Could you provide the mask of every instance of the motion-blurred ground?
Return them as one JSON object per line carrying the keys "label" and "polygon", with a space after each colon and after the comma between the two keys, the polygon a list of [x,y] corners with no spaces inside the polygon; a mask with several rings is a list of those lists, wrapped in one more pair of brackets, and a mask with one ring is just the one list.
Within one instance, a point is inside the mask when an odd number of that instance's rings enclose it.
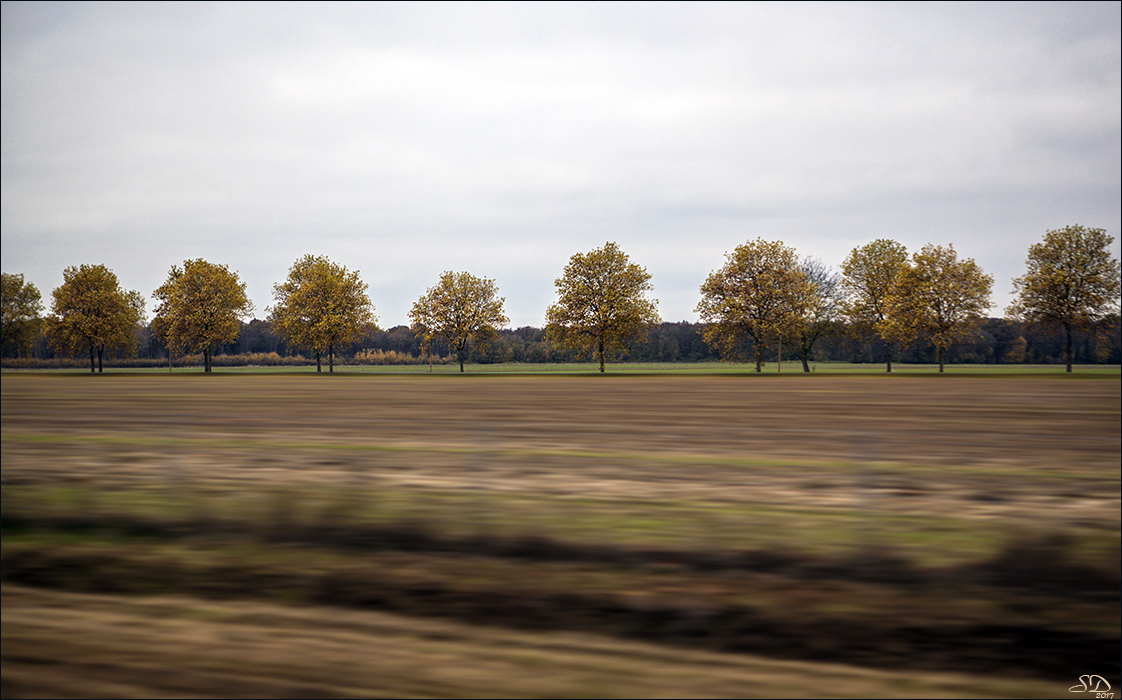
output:
{"label": "motion-blurred ground", "polygon": [[[1119,652],[1119,381],[1115,378],[634,376],[630,377],[152,376],[3,375],[4,581],[4,643],[4,694],[238,694],[228,663],[220,671],[182,636],[245,641],[246,694],[284,694],[283,686],[253,685],[291,663],[267,633],[226,611],[204,624],[202,597],[259,601],[254,626],[282,625],[285,638],[332,633],[319,655],[306,656],[290,692],[315,695],[659,695],[644,659],[661,648],[682,664],[666,667],[668,695],[1058,694],[1087,672],[1117,678]],[[333,609],[366,609],[406,616],[379,619],[414,641],[437,617],[455,621],[454,639],[480,642],[411,649],[411,670],[391,677],[376,663],[354,666],[352,640]],[[78,688],[98,650],[131,658],[130,645],[147,648],[143,668],[160,669],[177,659],[179,685],[160,685],[128,663],[106,662],[115,691]],[[177,629],[140,622],[162,598],[67,597],[51,591],[190,596],[168,604],[193,623]],[[476,658],[498,635],[521,635],[540,673],[515,672],[504,651],[492,665]],[[609,645],[631,660],[593,673],[581,665]],[[689,693],[680,680],[712,673],[708,663],[736,670]],[[321,671],[335,663],[355,670],[345,683],[328,683]],[[763,669],[792,669],[801,680],[787,691]],[[65,646],[52,641],[71,627],[82,632]],[[75,677],[77,685],[49,685],[48,677]]]}

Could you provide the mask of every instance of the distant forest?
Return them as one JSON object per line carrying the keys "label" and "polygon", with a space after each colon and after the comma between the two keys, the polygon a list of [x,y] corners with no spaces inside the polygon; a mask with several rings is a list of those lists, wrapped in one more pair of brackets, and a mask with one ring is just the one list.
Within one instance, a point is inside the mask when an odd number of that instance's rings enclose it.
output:
{"label": "distant forest", "polygon": [[[974,340],[953,345],[947,358],[950,363],[1000,364],[1063,364],[1064,333],[1042,331],[1013,320],[990,318],[980,322]],[[704,324],[684,322],[665,322],[650,328],[614,359],[618,362],[687,362],[714,361],[722,359],[703,339]],[[510,362],[533,363],[554,363],[582,361],[575,351],[554,346],[547,340],[543,329],[528,326],[502,332],[484,347],[472,347],[469,362],[484,364]],[[383,330],[369,330],[363,338],[338,352],[344,363],[387,364],[416,364],[425,362],[418,337],[405,325]],[[287,364],[304,364],[305,351],[289,347],[268,322],[255,319],[242,325],[238,341],[215,347],[215,355],[240,356],[277,354]],[[840,323],[834,333],[823,336],[816,344],[810,360],[820,362],[884,363],[884,341],[855,337]],[[1079,334],[1073,349],[1075,364],[1122,364],[1122,334],[1118,315],[1110,316],[1093,331]],[[148,365],[168,359],[167,348],[146,326],[141,327],[137,352],[111,351],[106,358],[115,366]],[[935,349],[922,337],[897,353],[897,363],[936,363]],[[31,357],[19,362],[16,347],[4,347],[5,366],[32,364],[57,357],[45,338],[37,340]],[[783,362],[799,363],[795,347],[783,345]],[[755,351],[749,339],[741,349],[739,361],[748,362]],[[770,363],[778,360],[779,346],[768,347],[765,357]],[[435,350],[441,361],[448,361],[449,349],[437,342]],[[80,357],[65,364],[89,362]]]}

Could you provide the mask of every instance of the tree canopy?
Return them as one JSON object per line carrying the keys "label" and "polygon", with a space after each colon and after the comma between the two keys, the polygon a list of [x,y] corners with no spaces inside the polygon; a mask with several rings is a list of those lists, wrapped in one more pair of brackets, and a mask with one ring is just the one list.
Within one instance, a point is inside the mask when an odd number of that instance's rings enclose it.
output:
{"label": "tree canopy", "polygon": [[703,322],[710,324],[704,333],[706,341],[719,348],[726,358],[735,355],[737,344],[746,336],[753,340],[757,372],[762,371],[764,347],[778,336],[797,333],[803,318],[811,307],[815,290],[800,264],[795,251],[781,243],[758,240],[743,244],[727,255],[727,262],[721,269],[710,274],[701,287],[702,299],[696,308]]}
{"label": "tree canopy", "polygon": [[2,277],[2,289],[0,289],[0,345],[1,351],[5,356],[12,352],[20,356],[32,346],[40,329],[40,315],[43,309],[40,292],[36,286],[29,282],[25,283],[23,275],[1,273]]}
{"label": "tree canopy", "polygon": [[651,275],[642,267],[629,261],[629,257],[613,242],[607,242],[603,247],[587,253],[578,253],[572,256],[561,277],[555,280],[559,300],[546,310],[546,333],[551,341],[561,346],[579,349],[583,356],[594,352],[599,362],[599,372],[605,372],[605,358],[649,326],[660,322],[656,300],[647,299],[646,293],[652,290]]}
{"label": "tree canopy", "polygon": [[969,337],[989,307],[993,277],[987,274],[970,258],[959,260],[952,244],[945,247],[928,244],[914,254],[911,264],[903,266],[888,300],[887,324],[903,328],[899,335],[925,333],[936,348],[940,372],[944,371],[946,351],[955,341]]}
{"label": "tree canopy", "polygon": [[891,372],[896,343],[905,339],[898,335],[902,329],[899,325],[888,323],[889,301],[900,272],[907,265],[907,249],[894,240],[878,239],[869,244],[853,249],[841,267],[842,274],[841,285],[845,300],[842,309],[843,314],[857,334],[866,336],[875,332],[886,341],[886,371]]}
{"label": "tree canopy", "polygon": [[373,305],[366,293],[368,285],[361,280],[358,271],[350,271],[325,257],[308,254],[294,263],[285,282],[273,286],[275,304],[268,319],[276,330],[290,345],[311,348],[316,355],[317,371],[321,371],[321,351],[327,351],[329,361],[329,372],[333,372],[335,348],[361,338],[376,321]]}
{"label": "tree canopy", "polygon": [[800,265],[811,287],[811,292],[806,310],[797,327],[794,335],[796,354],[802,362],[804,372],[810,372],[809,363],[815,344],[824,336],[835,331],[841,312],[842,301],[839,275],[821,261],[808,257]]}
{"label": "tree canopy", "polygon": [[82,265],[64,270],[64,283],[53,291],[52,313],[48,320],[48,331],[52,344],[60,354],[73,355],[88,350],[90,361],[90,371],[94,372],[94,358],[96,352],[98,372],[102,371],[104,351],[109,348],[132,348],[135,343],[139,326],[144,320],[144,298],[139,292],[122,290],[116,275],[104,265]]}
{"label": "tree canopy", "polygon": [[466,272],[447,271],[442,274],[437,285],[429,289],[414,304],[409,313],[413,331],[422,337],[423,347],[431,354],[433,341],[438,338],[446,342],[455,349],[461,373],[464,369],[465,352],[469,342],[481,347],[496,335],[497,329],[510,323],[503,309],[505,299],[497,296],[497,289],[494,280],[476,277]]}
{"label": "tree canopy", "polygon": [[[496,332],[509,323],[493,280],[448,271],[416,301],[409,313],[410,325],[391,330],[409,342],[384,349],[410,355],[409,361],[449,361],[453,348],[462,372],[467,362],[547,361],[570,362],[597,357],[601,373],[612,360],[746,359],[754,352],[757,372],[765,362],[794,353],[808,372],[810,359],[873,362],[884,356],[888,373],[896,360],[914,363],[983,362],[1066,363],[1069,373],[1075,362],[1116,362],[1122,343],[1118,328],[1122,270],[1112,251],[1117,242],[1102,229],[1074,225],[1047,232],[1042,241],[1030,247],[1025,274],[1013,280],[1016,296],[1003,321],[985,319],[993,282],[972,260],[959,260],[953,248],[928,245],[912,256],[896,241],[881,238],[851,250],[837,273],[810,256],[797,262],[794,250],[780,242],[750,241],[726,254],[725,266],[710,273],[700,288],[699,323],[661,326],[650,274],[609,241],[598,249],[574,254],[555,283],[558,298],[546,309],[545,327]],[[171,268],[167,281],[153,293],[159,307],[151,325],[143,325],[144,305],[137,292],[120,291],[116,276],[102,264],[66,268],[64,285],[55,291],[51,317],[41,319],[40,291],[20,275],[3,273],[2,353],[6,365],[31,366],[53,359],[55,353],[89,358],[92,372],[110,349],[109,362],[133,362],[111,352],[138,340],[139,359],[167,358],[168,364],[198,362],[180,355],[201,355],[206,372],[235,360],[211,360],[214,353],[276,352],[314,354],[318,372],[325,351],[332,373],[336,356],[350,357],[357,348],[377,349],[378,330],[365,283],[353,272],[323,256],[305,255],[294,262],[285,281],[275,284],[268,319],[245,322],[254,310],[236,273],[198,258]],[[386,360],[363,355],[363,363]],[[309,363],[299,354],[290,362]]]}
{"label": "tree canopy", "polygon": [[247,318],[253,313],[253,305],[246,294],[246,285],[224,265],[210,263],[201,259],[185,260],[182,268],[173,266],[165,283],[153,293],[153,297],[159,301],[152,327],[153,333],[167,342],[170,351],[202,352],[204,359],[204,372],[211,372],[213,346],[218,343],[231,342],[238,337],[241,319]]}
{"label": "tree canopy", "polygon": [[1012,280],[1017,297],[1007,311],[1010,316],[1036,325],[1064,329],[1066,336],[1065,355],[1068,373],[1072,371],[1072,339],[1074,331],[1081,328],[1089,328],[1109,314],[1118,313],[1120,289],[1120,264],[1108,250],[1114,239],[1101,229],[1073,225],[1062,229],[1047,231],[1043,241],[1030,247],[1024,276]]}

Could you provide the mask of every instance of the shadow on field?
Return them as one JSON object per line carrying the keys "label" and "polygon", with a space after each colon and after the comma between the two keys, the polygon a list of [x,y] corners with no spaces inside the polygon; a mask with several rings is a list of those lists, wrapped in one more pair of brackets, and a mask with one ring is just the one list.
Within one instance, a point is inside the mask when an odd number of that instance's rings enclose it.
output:
{"label": "shadow on field", "polygon": [[302,522],[278,514],[264,527],[243,521],[205,516],[178,520],[139,516],[134,514],[58,515],[24,513],[9,505],[0,516],[0,523],[7,534],[38,531],[164,540],[208,539],[279,545],[303,545],[346,553],[389,551],[498,557],[529,562],[585,562],[621,567],[673,567],[705,572],[751,572],[772,574],[793,579],[858,581],[919,590],[951,583],[1006,588],[1059,597],[1106,601],[1115,598],[1121,584],[1118,569],[1095,568],[1071,559],[1069,552],[1072,542],[1064,534],[1023,535],[1013,540],[988,560],[948,567],[917,567],[904,557],[867,549],[842,557],[824,557],[772,549],[702,551],[604,544],[563,542],[540,536],[473,535],[452,537],[421,519],[389,524]]}
{"label": "shadow on field", "polygon": [[[1017,611],[1089,605],[1117,618],[1119,573],[1068,561],[1068,542],[1057,536],[1016,540],[988,560],[953,567],[923,568],[888,554],[869,552],[831,558],[769,550],[707,552],[560,542],[541,537],[447,536],[422,521],[390,524],[301,523],[281,517],[256,528],[242,521],[200,517],[178,520],[107,514],[95,516],[33,514],[5,506],[1,521],[6,545],[2,562],[4,582],[93,593],[173,593],[222,598],[260,598],[379,610],[531,630],[576,630],[720,651],[757,653],[783,658],[843,662],[879,667],[1026,673],[1057,679],[1068,678],[1075,667],[1100,668],[1118,662],[1119,638],[1040,619],[1018,620]],[[708,594],[714,586],[745,594],[762,587],[790,598],[809,585],[832,590],[838,612],[803,614],[788,607],[744,604],[734,595]],[[939,601],[957,597],[981,602],[999,612],[943,619]],[[898,596],[907,602],[900,616],[863,614],[882,596]],[[586,574],[573,585],[573,571],[589,571],[614,582],[590,584]],[[63,535],[62,541],[19,544],[32,535]],[[660,595],[634,595],[652,582],[664,587]]]}

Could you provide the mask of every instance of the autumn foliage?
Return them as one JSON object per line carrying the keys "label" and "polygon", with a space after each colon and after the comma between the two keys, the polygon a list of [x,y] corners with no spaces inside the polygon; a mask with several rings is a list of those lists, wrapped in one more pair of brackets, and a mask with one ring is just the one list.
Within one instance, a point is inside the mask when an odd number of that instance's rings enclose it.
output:
{"label": "autumn foliage", "polygon": [[510,322],[502,309],[505,299],[499,296],[494,280],[476,277],[466,272],[447,271],[441,275],[438,284],[431,288],[415,302],[409,313],[414,333],[421,336],[423,348],[430,357],[434,340],[439,339],[449,344],[455,351],[462,373],[464,369],[465,354],[469,343],[479,346],[484,345],[496,335],[499,328]]}
{"label": "autumn foliage", "polygon": [[102,371],[102,362],[106,349],[116,347],[130,347],[135,341],[139,325],[144,319],[144,300],[140,293],[121,289],[115,274],[104,265],[83,265],[76,267],[68,267],[64,272],[64,283],[53,291],[52,313],[47,322],[49,336],[53,345],[61,354],[77,354],[88,350],[91,371],[94,371],[95,353],[98,361],[98,371]]}
{"label": "autumn foliage", "polygon": [[851,329],[856,335],[866,337],[875,334],[886,341],[885,350],[886,371],[890,373],[896,347],[904,339],[900,334],[902,327],[890,322],[890,300],[894,292],[898,277],[907,263],[907,252],[905,247],[896,241],[885,239],[880,239],[854,249],[843,263],[841,285],[845,299],[842,309]]}
{"label": "autumn foliage", "polygon": [[705,333],[706,341],[721,348],[723,354],[732,355],[739,340],[746,336],[752,339],[755,351],[756,371],[761,372],[764,348],[782,336],[797,337],[804,320],[815,304],[815,288],[799,261],[796,252],[780,243],[757,240],[743,244],[727,255],[726,265],[711,274],[701,287],[702,299],[696,308],[703,322],[710,324]]}
{"label": "autumn foliage", "polygon": [[25,283],[23,275],[2,273],[2,291],[0,291],[0,306],[2,306],[2,320],[0,320],[0,335],[5,354],[11,351],[18,355],[24,354],[32,345],[40,330],[42,305],[40,292],[34,284]]}
{"label": "autumn foliage", "polygon": [[959,260],[953,246],[940,246],[928,245],[913,255],[911,263],[901,268],[887,301],[887,324],[895,337],[910,337],[923,332],[936,348],[940,372],[944,372],[945,354],[952,343],[970,337],[989,306],[993,278],[983,272],[972,259]]}
{"label": "autumn foliage", "polygon": [[766,359],[794,355],[808,373],[812,359],[865,363],[883,356],[888,373],[897,357],[909,363],[937,362],[941,372],[948,361],[983,363],[1055,363],[1062,358],[1071,372],[1073,362],[1118,362],[1120,266],[1109,250],[1115,240],[1103,230],[1076,225],[1052,231],[1029,249],[1026,274],[1013,280],[1017,296],[1004,319],[987,318],[994,279],[970,258],[960,259],[953,246],[927,245],[912,255],[897,241],[881,238],[853,249],[837,271],[812,257],[801,260],[783,242],[758,239],[737,246],[700,286],[699,322],[662,323],[649,274],[611,241],[596,250],[574,254],[555,283],[558,299],[546,309],[545,328],[511,328],[495,280],[449,270],[411,306],[410,325],[380,331],[361,275],[322,256],[306,255],[294,263],[285,282],[276,284],[268,319],[246,322],[253,310],[243,282],[225,266],[197,259],[172,268],[166,282],[152,294],[158,304],[152,324],[144,326],[144,298],[137,292],[121,290],[114,273],[102,264],[66,268],[64,284],[53,291],[52,315],[42,319],[38,290],[19,275],[3,274],[3,357],[7,367],[69,366],[58,356],[88,356],[91,372],[106,359],[118,366],[145,366],[163,356],[169,369],[198,356],[209,373],[218,353],[234,364],[278,364],[248,359],[251,352],[294,361],[296,352],[309,352],[320,372],[323,352],[332,372],[337,354],[366,365],[458,362],[463,372],[465,362],[568,362],[593,356],[602,372],[613,358],[667,362],[754,358],[757,373]]}
{"label": "autumn foliage", "polygon": [[183,267],[173,266],[165,283],[153,293],[153,297],[160,302],[152,325],[154,334],[167,340],[169,351],[203,354],[205,372],[211,372],[214,345],[237,339],[240,328],[239,320],[247,317],[253,312],[253,305],[246,294],[245,284],[224,265],[213,264],[202,259],[186,260]]}
{"label": "autumn foliage", "polygon": [[647,327],[660,322],[657,310],[657,301],[646,298],[646,293],[652,290],[651,275],[642,267],[629,261],[629,257],[613,241],[586,254],[578,253],[572,256],[561,277],[555,281],[559,300],[546,310],[546,332],[551,341],[564,347],[577,348],[585,354],[595,354],[599,362],[599,372],[605,372],[605,358]]}
{"label": "autumn foliage", "polygon": [[329,372],[333,372],[335,351],[342,345],[361,337],[368,327],[375,324],[374,307],[366,293],[368,285],[362,281],[357,270],[352,272],[322,256],[306,255],[295,263],[290,271],[286,282],[274,285],[274,297],[276,301],[269,318],[275,330],[293,346],[311,349],[317,360],[317,371],[321,371],[321,352],[328,352]]}
{"label": "autumn foliage", "polygon": [[1120,289],[1120,264],[1108,251],[1114,240],[1105,230],[1074,225],[1063,229],[1048,231],[1043,241],[1030,247],[1026,274],[1012,281],[1018,296],[1008,311],[1012,317],[1037,325],[1063,329],[1065,333],[1067,371],[1072,372],[1072,336],[1076,329],[1089,328],[1109,314],[1118,312]]}

